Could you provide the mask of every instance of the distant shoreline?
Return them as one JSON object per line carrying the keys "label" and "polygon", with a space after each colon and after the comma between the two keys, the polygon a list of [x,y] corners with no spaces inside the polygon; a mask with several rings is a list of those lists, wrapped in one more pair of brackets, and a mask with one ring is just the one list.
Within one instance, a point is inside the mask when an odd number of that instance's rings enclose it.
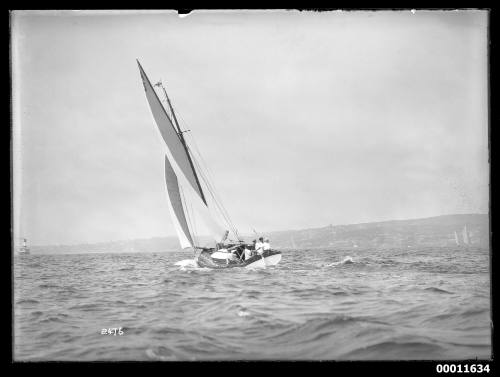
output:
{"label": "distant shoreline", "polygon": [[[298,230],[275,231],[262,233],[270,238],[274,248],[288,249],[349,248],[407,248],[427,246],[437,247],[446,246],[456,246],[454,233],[461,234],[465,225],[470,236],[471,246],[484,247],[489,247],[489,214],[457,214],[405,220],[391,220],[378,222],[341,225],[330,225],[323,227]],[[66,245],[30,245],[32,254],[70,254],[93,253],[110,253],[173,252],[182,250],[176,236],[154,237],[146,239],[138,239]],[[201,241],[208,244],[212,242],[210,238],[201,236]],[[250,241],[256,236],[244,235],[243,239]]]}

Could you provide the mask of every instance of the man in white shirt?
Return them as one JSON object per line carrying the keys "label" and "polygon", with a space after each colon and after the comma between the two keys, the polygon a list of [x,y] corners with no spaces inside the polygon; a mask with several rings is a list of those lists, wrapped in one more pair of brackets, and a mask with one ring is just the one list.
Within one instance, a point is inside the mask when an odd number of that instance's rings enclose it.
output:
{"label": "man in white shirt", "polygon": [[263,250],[266,251],[271,249],[270,245],[269,240],[267,237],[264,241],[263,246]]}
{"label": "man in white shirt", "polygon": [[255,250],[258,254],[262,254],[263,252],[264,243],[263,242],[263,237],[260,237],[258,241],[255,245]]}

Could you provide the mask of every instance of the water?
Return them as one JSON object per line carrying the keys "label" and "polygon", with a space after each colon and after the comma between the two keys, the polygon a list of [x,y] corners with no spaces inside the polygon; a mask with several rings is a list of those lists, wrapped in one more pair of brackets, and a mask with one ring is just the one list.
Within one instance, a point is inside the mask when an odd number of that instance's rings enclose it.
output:
{"label": "water", "polygon": [[[59,255],[16,255],[14,262],[14,356],[16,360],[261,360],[362,360],[491,358],[489,253],[480,249],[428,248],[401,250],[317,250],[285,251],[279,266],[262,270],[233,269],[215,270],[197,268],[187,252]],[[101,335],[102,328],[120,328],[124,335]]]}

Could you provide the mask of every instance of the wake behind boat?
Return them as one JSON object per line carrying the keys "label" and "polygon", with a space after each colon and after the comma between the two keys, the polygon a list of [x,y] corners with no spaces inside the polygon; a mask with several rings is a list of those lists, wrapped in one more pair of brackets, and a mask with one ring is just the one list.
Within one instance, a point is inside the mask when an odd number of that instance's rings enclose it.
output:
{"label": "wake behind boat", "polygon": [[[267,247],[263,244],[259,247],[245,243],[239,236],[236,228],[231,221],[227,212],[215,192],[214,188],[188,144],[185,135],[189,130],[182,130],[177,119],[173,106],[161,81],[153,86],[138,60],[137,61],[148,103],[155,122],[166,145],[165,164],[165,175],[170,212],[182,249],[190,248],[201,251],[197,257],[197,262],[200,267],[217,268],[248,267],[248,268],[272,266],[278,264],[281,259],[281,252]],[[199,232],[199,227],[202,223],[213,239],[213,247],[201,243]],[[160,99],[161,94],[169,109],[169,113]],[[160,95],[156,92],[155,87],[159,89]]]}

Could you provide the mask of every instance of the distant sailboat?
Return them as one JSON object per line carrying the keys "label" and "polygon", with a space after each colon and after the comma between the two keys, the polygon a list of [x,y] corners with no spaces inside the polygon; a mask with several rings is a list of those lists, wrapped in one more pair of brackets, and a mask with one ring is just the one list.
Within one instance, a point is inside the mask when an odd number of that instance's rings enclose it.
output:
{"label": "distant sailboat", "polygon": [[469,233],[467,229],[467,225],[465,225],[462,232],[463,241],[464,245],[468,245],[467,246],[471,244],[470,239]]}
{"label": "distant sailboat", "polygon": [[[252,245],[246,244],[239,238],[237,230],[231,222],[227,213],[215,193],[214,189],[203,172],[199,163],[195,160],[184,136],[188,130],[181,130],[171,102],[161,81],[153,86],[139,62],[137,61],[147,100],[155,122],[166,145],[165,168],[165,175],[170,213],[182,248],[202,249],[197,258],[198,266],[213,268],[246,267],[263,267],[275,265],[281,260],[281,252],[271,249],[249,256]],[[215,247],[205,247],[196,235],[200,221],[207,228],[215,243]],[[154,87],[162,88],[162,93],[170,110],[170,116],[167,112]],[[218,220],[213,214],[214,209],[218,211],[223,220]],[[230,229],[232,234],[233,239],[230,239]],[[208,202],[212,198],[213,203]],[[210,197],[205,196],[207,192]]]}
{"label": "distant sailboat", "polygon": [[18,252],[21,254],[30,254],[30,250],[28,246],[27,245],[27,239],[25,238],[23,238],[23,242],[22,246],[19,247]]}
{"label": "distant sailboat", "polygon": [[456,245],[459,246],[460,244],[457,232],[455,230],[454,234],[455,240]]}

